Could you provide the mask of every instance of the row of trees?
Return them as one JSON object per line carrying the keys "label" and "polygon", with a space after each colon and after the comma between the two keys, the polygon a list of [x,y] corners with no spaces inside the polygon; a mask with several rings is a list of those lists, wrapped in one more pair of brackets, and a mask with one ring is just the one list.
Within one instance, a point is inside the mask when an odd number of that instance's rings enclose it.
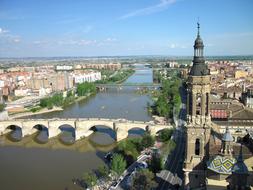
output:
{"label": "row of trees", "polygon": [[96,87],[94,83],[93,83],[83,82],[85,83],[78,84],[77,87],[77,95],[80,96],[85,96],[90,93],[95,93],[96,91]]}
{"label": "row of trees", "polygon": [[181,85],[181,82],[179,78],[175,77],[170,80],[163,80],[162,85],[162,89],[155,102],[152,110],[153,114],[161,116],[168,118],[173,118],[173,108],[175,112],[177,114],[178,114],[180,109],[181,102],[180,93],[179,89]]}
{"label": "row of trees", "polygon": [[97,83],[104,83],[102,84],[109,83],[119,83],[126,79],[134,73],[134,70],[132,69],[126,69],[128,70],[123,70],[119,71],[114,75],[108,76],[104,79],[100,80],[102,81],[97,81]]}
{"label": "row of trees", "polygon": [[128,164],[129,165],[135,161],[140,154],[143,149],[153,146],[155,141],[154,136],[153,138],[150,134],[146,133],[143,137],[139,138],[126,139],[120,142],[119,143],[116,151],[123,155],[126,159]]}
{"label": "row of trees", "polygon": [[54,106],[59,107],[63,105],[64,97],[63,99],[63,95],[62,93],[59,93],[55,94],[53,96],[44,98],[40,100],[40,106],[43,108],[47,107],[48,109],[52,109],[53,107]]}
{"label": "row of trees", "polygon": [[[55,106],[57,107],[61,107],[66,106],[71,103],[75,100],[75,93],[71,92],[73,91],[68,91],[66,97],[63,97],[63,93],[57,93],[50,97],[47,97],[40,100],[40,107],[45,108],[51,109]],[[96,88],[95,84],[86,82],[77,85],[77,90],[76,92],[78,96],[84,96],[90,93],[94,93],[96,92]],[[36,109],[33,110],[37,110],[37,107]]]}

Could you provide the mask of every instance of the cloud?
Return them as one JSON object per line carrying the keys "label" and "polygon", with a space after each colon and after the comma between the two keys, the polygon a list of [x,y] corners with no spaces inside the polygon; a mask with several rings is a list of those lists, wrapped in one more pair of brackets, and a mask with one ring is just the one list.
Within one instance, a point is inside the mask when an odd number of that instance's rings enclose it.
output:
{"label": "cloud", "polygon": [[168,45],[170,49],[177,49],[175,48],[180,49],[186,49],[188,46],[184,44],[183,44],[172,43]]}
{"label": "cloud", "polygon": [[20,38],[14,38],[13,41],[15,43],[19,43],[21,41]]}
{"label": "cloud", "polygon": [[118,40],[115,38],[110,38],[110,37],[106,39],[103,41],[108,42],[114,42]]}
{"label": "cloud", "polygon": [[0,29],[0,42],[1,44],[4,43],[2,44],[7,43],[19,43],[21,40],[19,36],[18,35],[14,35],[9,32],[8,30],[1,28]]}
{"label": "cloud", "polygon": [[176,44],[173,43],[168,46],[172,49],[174,49],[176,46]]}
{"label": "cloud", "polygon": [[3,34],[8,33],[8,31],[2,28],[0,28],[0,35]]}
{"label": "cloud", "polygon": [[160,0],[160,2],[158,4],[144,8],[136,10],[132,12],[128,13],[124,15],[119,18],[121,20],[137,16],[147,15],[162,11],[166,10],[169,6],[175,3],[176,3],[177,0]]}

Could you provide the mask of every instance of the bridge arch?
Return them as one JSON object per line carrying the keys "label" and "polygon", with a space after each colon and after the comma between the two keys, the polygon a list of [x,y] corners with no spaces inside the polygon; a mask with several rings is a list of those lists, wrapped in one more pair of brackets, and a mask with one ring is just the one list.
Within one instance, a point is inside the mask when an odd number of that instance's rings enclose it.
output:
{"label": "bridge arch", "polygon": [[95,143],[103,145],[110,144],[111,144],[117,140],[117,131],[110,125],[94,125],[89,128],[89,130],[94,132],[92,133],[95,134],[91,137],[91,141],[95,142]]}
{"label": "bridge arch", "polygon": [[64,143],[67,144],[73,144],[76,140],[76,131],[75,127],[71,126],[73,125],[67,124],[63,124],[58,127],[59,133],[59,140]]}
{"label": "bridge arch", "polygon": [[148,127],[132,127],[134,128],[130,128],[127,132],[128,132],[128,137],[138,137],[143,136],[147,131],[148,133],[147,128]]}
{"label": "bridge arch", "polygon": [[37,131],[37,134],[35,138],[34,138],[36,142],[40,143],[44,143],[48,142],[49,136],[48,127],[42,124],[37,124],[33,126],[32,131],[36,133]]}
{"label": "bridge arch", "polygon": [[7,133],[11,140],[19,141],[22,140],[23,135],[22,128],[21,126],[13,124],[11,124],[7,126],[6,127],[4,131],[5,135]]}

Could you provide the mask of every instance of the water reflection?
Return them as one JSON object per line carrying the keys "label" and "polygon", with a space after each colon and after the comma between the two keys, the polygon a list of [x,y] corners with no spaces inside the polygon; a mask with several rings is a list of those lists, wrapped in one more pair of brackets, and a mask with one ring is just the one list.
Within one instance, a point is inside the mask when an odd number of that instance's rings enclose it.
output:
{"label": "water reflection", "polygon": [[114,131],[110,128],[105,126],[101,126],[95,126],[90,130],[94,130],[94,132],[90,139],[91,143],[97,145],[103,146],[107,146],[112,144],[115,143],[116,135],[115,131]]}
{"label": "water reflection", "polygon": [[[47,130],[43,128],[34,134],[23,137],[17,139],[12,137],[12,132],[4,135],[0,136],[0,148],[7,146],[13,146],[31,148],[38,148],[57,149],[61,149],[72,150],[80,152],[96,151],[97,150],[104,151],[108,151],[115,147],[116,143],[115,141],[115,137],[111,136],[114,132],[103,126],[97,128],[96,132],[95,132],[88,137],[73,142],[73,138],[74,139],[72,130],[70,131],[66,130],[61,133],[57,136],[53,138],[48,139]],[[17,130],[14,135],[20,136],[22,134],[21,130]]]}
{"label": "water reflection", "polygon": [[46,126],[41,125],[37,125],[33,127],[35,128],[33,129],[37,129],[37,132],[35,137],[34,138],[35,141],[39,143],[47,143],[48,141],[48,128],[44,127]]}
{"label": "water reflection", "polygon": [[11,132],[7,133],[7,137],[11,140],[17,142],[22,140],[22,129],[18,126],[12,125],[6,128],[8,129],[5,130],[11,130],[9,131]]}
{"label": "water reflection", "polygon": [[128,136],[129,138],[133,138],[140,137],[144,135],[146,131],[142,129],[138,128],[132,128],[132,129],[128,131]]}
{"label": "water reflection", "polygon": [[59,129],[61,132],[59,136],[59,140],[63,143],[67,145],[69,145],[75,143],[75,130],[72,126],[68,125],[63,125],[59,127]]}

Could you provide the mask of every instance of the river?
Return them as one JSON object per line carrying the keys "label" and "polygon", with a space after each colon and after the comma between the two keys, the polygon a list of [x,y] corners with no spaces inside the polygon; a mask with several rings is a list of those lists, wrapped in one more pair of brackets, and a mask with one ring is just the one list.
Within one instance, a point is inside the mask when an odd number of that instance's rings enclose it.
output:
{"label": "river", "polygon": [[[105,153],[113,149],[116,144],[114,140],[115,136],[114,132],[110,129],[104,126],[97,126],[94,128],[95,132],[87,138],[74,142],[73,129],[69,126],[61,126],[62,133],[58,137],[51,139],[47,139],[46,130],[38,125],[40,132],[33,135],[21,138],[21,131],[17,129],[9,134],[0,137],[0,189],[7,190],[69,190],[82,189],[73,184],[72,180],[76,178],[80,178],[84,172],[95,169],[100,165],[104,164],[104,158]],[[43,114],[34,116],[31,118],[53,118],[57,117],[72,118],[87,118],[91,117],[102,118],[123,118],[131,120],[148,121],[152,119],[146,110],[147,102],[151,102],[149,96],[136,93],[136,87],[124,87],[121,89],[109,89],[105,92],[100,92],[86,100],[74,103],[68,107],[63,111]],[[124,82],[127,83],[151,83],[153,79],[152,73],[152,69],[146,68],[142,66],[136,66],[136,72]],[[129,131],[129,136],[137,136],[144,132],[137,129]]]}

